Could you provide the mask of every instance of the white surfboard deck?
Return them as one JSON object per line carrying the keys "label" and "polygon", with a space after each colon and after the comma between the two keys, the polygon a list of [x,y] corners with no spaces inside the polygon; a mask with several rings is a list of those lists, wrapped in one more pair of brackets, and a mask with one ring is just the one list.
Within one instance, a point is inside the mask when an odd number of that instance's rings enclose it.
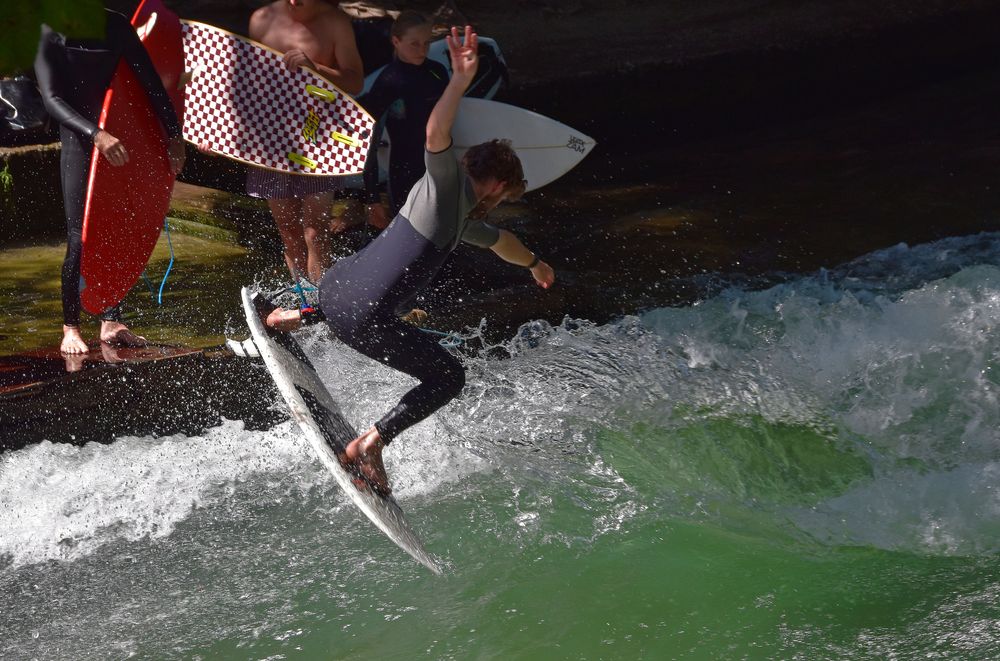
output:
{"label": "white surfboard deck", "polygon": [[273,306],[261,295],[244,286],[241,292],[243,306],[256,350],[267,368],[296,421],[317,456],[351,500],[385,535],[416,560],[436,574],[442,574],[442,566],[424,547],[405,519],[402,510],[393,497],[383,497],[356,487],[351,476],[341,465],[337,455],[357,434],[346,420],[305,354],[295,339],[288,333],[269,332],[261,319],[258,306],[267,309]]}
{"label": "white surfboard deck", "polygon": [[[497,138],[510,140],[521,161],[527,183],[526,192],[538,189],[561,177],[574,167],[592,150],[596,143],[594,139],[558,121],[519,107],[491,100],[466,97],[461,100],[452,133],[456,157],[460,159],[470,147]],[[389,162],[391,148],[386,135],[386,146],[381,146],[378,155],[380,166]]]}

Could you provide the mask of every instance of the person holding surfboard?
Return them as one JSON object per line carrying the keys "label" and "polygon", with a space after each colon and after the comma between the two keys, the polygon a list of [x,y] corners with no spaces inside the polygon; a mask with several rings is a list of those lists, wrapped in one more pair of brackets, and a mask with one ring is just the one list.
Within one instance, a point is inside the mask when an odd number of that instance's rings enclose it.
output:
{"label": "person holding surfboard", "polygon": [[340,459],[344,466],[382,495],[391,493],[382,458],[383,449],[402,431],[423,420],[459,394],[465,384],[465,371],[460,361],[429,336],[397,316],[433,278],[460,241],[489,249],[506,261],[528,268],[535,281],[544,289],[554,284],[554,270],[525,247],[514,234],[482,221],[500,202],[518,198],[524,190],[523,172],[517,155],[507,142],[494,140],[469,148],[460,165],[453,151],[451,131],[461,98],[474,77],[478,64],[476,34],[467,25],[463,41],[454,27],[447,39],[453,74],[442,95],[433,108],[425,128],[425,173],[412,189],[405,204],[387,228],[363,250],[339,261],[325,274],[320,286],[320,309],[288,310],[277,308],[268,315],[266,325],[278,331],[296,330],[302,323],[324,319],[342,342],[363,354],[420,380],[385,416],[347,446]]}
{"label": "person holding surfboard", "polygon": [[[62,269],[63,337],[60,349],[65,354],[84,354],[90,350],[80,331],[80,267],[82,251],[82,230],[92,153],[95,149],[114,166],[122,166],[131,158],[142,158],[143,154],[130,153],[126,144],[97,125],[105,94],[120,59],[125,58],[144,88],[169,140],[168,149],[172,172],[178,173],[184,164],[184,149],[178,117],[146,50],[126,17],[113,9],[134,10],[135,3],[107,1],[105,10],[106,26],[104,40],[82,40],[58,33],[43,24],[35,64],[35,71],[43,101],[48,112],[60,125],[61,149],[61,178],[67,227],[67,250]],[[133,333],[121,320],[120,306],[115,306],[101,315],[100,339],[107,343],[128,346],[143,346],[145,339]]]}
{"label": "person holding surfboard", "polygon": [[[312,69],[350,95],[360,92],[363,85],[363,67],[355,42],[350,19],[335,3],[324,0],[278,0],[256,10],[251,16],[249,27],[250,38],[283,53],[286,66],[292,71],[303,65]],[[251,167],[247,180],[247,191],[249,195],[267,200],[283,243],[285,260],[293,278],[305,277],[317,283],[331,260],[330,239],[331,211],[334,192],[342,186],[339,177],[299,176]]]}
{"label": "person holding surfboard", "polygon": [[[443,64],[427,58],[432,35],[432,24],[422,13],[409,10],[400,13],[391,27],[391,40],[394,50],[394,60],[384,67],[367,92],[357,99],[374,118],[385,124],[392,145],[388,167],[389,214],[381,202],[377,191],[379,166],[376,146],[371,149],[365,165],[364,183],[369,224],[381,230],[400,211],[411,189],[424,173],[424,136],[426,124],[434,105],[444,92],[449,76]],[[378,127],[375,134],[380,135]]]}

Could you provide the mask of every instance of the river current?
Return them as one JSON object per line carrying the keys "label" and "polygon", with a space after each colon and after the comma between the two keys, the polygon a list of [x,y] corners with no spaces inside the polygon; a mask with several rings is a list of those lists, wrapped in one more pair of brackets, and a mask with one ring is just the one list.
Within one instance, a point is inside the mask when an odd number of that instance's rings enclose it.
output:
{"label": "river current", "polygon": [[[195,437],[127,438],[79,447],[44,442],[0,456],[0,658],[212,658],[437,658],[998,658],[1000,645],[1000,234],[983,234],[883,250],[817,273],[773,277],[769,289],[752,289],[733,277],[720,293],[685,307],[649,309],[602,325],[579,319],[528,323],[504,343],[483,344],[469,330],[468,384],[461,398],[399,438],[385,454],[396,496],[430,549],[448,564],[445,577],[432,576],[386,540],[343,497],[289,419],[266,431],[250,431],[234,419]],[[303,343],[350,421],[362,428],[381,415],[409,386],[408,380],[335,344],[319,329],[310,329]]]}

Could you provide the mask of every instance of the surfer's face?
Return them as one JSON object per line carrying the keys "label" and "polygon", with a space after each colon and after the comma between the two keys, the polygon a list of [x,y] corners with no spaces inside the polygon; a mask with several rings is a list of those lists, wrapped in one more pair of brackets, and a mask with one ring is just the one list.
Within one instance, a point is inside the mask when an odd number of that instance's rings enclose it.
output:
{"label": "surfer's face", "polygon": [[402,61],[409,64],[418,65],[422,64],[427,56],[432,36],[430,23],[411,27],[400,37],[392,36],[392,41],[397,57]]}
{"label": "surfer's face", "polygon": [[511,202],[519,200],[524,193],[526,181],[515,184],[507,183],[491,177],[485,183],[479,184],[482,195],[470,216],[475,219],[481,219],[503,202]]}

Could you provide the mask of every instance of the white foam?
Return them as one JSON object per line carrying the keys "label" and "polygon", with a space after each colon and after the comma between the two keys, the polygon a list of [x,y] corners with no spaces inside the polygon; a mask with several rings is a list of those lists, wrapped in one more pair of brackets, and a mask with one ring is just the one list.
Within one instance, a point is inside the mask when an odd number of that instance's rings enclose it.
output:
{"label": "white foam", "polygon": [[305,445],[291,429],[291,423],[281,424],[266,433],[247,432],[241,422],[227,422],[200,437],[141,438],[127,437],[108,445],[93,443],[80,447],[44,442],[0,456],[0,515],[0,555],[16,565],[47,560],[71,560],[90,554],[111,539],[137,540],[144,537],[157,538],[167,535],[196,508],[207,506],[232,494],[238,484],[256,474],[294,469],[305,478],[299,485],[307,488],[311,475],[305,460]]}
{"label": "white foam", "polygon": [[[1000,234],[915,248],[899,246],[831,272],[798,278],[764,291],[732,290],[694,306],[660,309],[605,325],[568,320],[554,329],[541,321],[526,325],[505,348],[510,360],[476,357],[465,360],[470,374],[464,395],[398,438],[385,454],[397,499],[432,497],[472,475],[502,468],[518,480],[532,473],[551,486],[605,464],[592,440],[595,426],[616,430],[641,421],[670,427],[678,410],[687,426],[720,417],[759,416],[765,420],[821,427],[872,460],[879,478],[819,505],[814,512],[794,514],[805,530],[828,539],[959,552],[990,547],[996,531],[982,523],[977,501],[994,507],[1000,454],[1000,376],[1000,268],[975,261],[1000,257]],[[233,498],[243,482],[260,477],[263,492],[320,487],[337,492],[289,420],[265,432],[246,431],[240,422],[228,422],[197,437],[123,438],[111,445],[65,446],[42,443],[0,457],[0,556],[16,565],[47,560],[71,560],[93,552],[109,541],[165,537],[196,510]],[[318,328],[303,343],[350,422],[364,429],[396,403],[413,381],[330,341]],[[614,498],[593,513],[594,526],[611,531],[641,509],[610,465],[593,489],[611,489]],[[900,461],[917,461],[922,473],[899,472]],[[876,513],[885,524],[877,534],[864,529]]]}

